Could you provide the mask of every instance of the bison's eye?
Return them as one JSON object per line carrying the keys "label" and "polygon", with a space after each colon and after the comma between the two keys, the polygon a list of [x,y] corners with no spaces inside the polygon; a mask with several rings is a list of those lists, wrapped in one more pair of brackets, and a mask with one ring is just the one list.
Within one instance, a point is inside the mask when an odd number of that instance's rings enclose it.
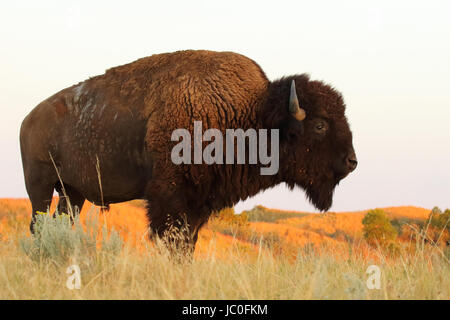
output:
{"label": "bison's eye", "polygon": [[327,123],[323,120],[319,120],[314,124],[314,128],[315,132],[321,135],[324,135],[326,133],[327,129]]}

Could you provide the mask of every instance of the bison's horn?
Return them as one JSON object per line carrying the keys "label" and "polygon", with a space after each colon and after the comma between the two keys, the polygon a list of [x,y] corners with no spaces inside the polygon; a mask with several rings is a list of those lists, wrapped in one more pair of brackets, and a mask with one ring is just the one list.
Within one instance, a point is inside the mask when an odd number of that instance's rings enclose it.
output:
{"label": "bison's horn", "polygon": [[303,121],[305,119],[306,115],[305,110],[301,108],[300,107],[296,91],[295,81],[293,80],[292,79],[290,95],[289,107],[289,111],[293,117],[299,121]]}

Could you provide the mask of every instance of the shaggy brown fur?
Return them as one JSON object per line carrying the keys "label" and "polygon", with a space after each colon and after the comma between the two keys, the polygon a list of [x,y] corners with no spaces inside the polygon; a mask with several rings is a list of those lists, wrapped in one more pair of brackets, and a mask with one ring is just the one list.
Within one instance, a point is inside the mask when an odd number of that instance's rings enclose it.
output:
{"label": "shaggy brown fur", "polygon": [[[33,218],[36,211],[45,211],[50,202],[54,188],[62,194],[61,184],[51,158],[53,158],[72,205],[81,207],[86,199],[95,203],[106,205],[138,198],[147,199],[150,228],[161,237],[170,226],[187,227],[187,242],[195,246],[199,228],[206,222],[211,212],[234,204],[265,189],[285,181],[289,187],[299,186],[304,189],[314,205],[321,210],[326,210],[331,206],[334,187],[356,166],[352,143],[352,135],[344,114],[345,108],[341,95],[329,86],[317,81],[310,81],[307,75],[297,75],[270,82],[257,64],[248,58],[233,52],[181,51],[173,53],[155,55],[138,60],[132,63],[107,70],[105,74],[95,77],[63,90],[39,104],[23,121],[20,136],[21,147],[26,186],[33,206]],[[229,128],[275,128],[280,129],[280,168],[278,174],[271,176],[260,176],[260,165],[174,165],[170,158],[171,150],[176,143],[171,141],[172,130],[185,128],[192,132],[195,120],[202,121],[203,129],[216,128],[224,132]],[[296,89],[300,104],[306,111],[306,119],[299,123],[288,111],[289,92],[292,79],[296,80]],[[62,199],[58,205],[61,211],[67,210],[67,203]],[[97,169],[97,163],[100,169],[101,189]]]}

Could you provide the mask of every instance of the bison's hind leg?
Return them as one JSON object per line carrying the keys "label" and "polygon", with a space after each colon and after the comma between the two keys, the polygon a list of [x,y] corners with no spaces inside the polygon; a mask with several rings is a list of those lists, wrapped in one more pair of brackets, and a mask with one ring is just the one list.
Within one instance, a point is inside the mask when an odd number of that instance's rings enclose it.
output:
{"label": "bison's hind leg", "polygon": [[[52,164],[45,164],[41,162],[26,164],[24,172],[25,174],[25,181],[26,187],[32,206],[32,216],[30,224],[30,229],[31,233],[34,233],[34,227],[36,220],[36,214],[39,212],[46,212],[49,210],[52,200],[54,188],[59,192],[59,199],[57,209],[58,213],[75,214],[81,210],[85,200],[84,196],[74,188],[69,185],[64,185],[64,192],[58,179],[55,168]],[[69,208],[69,202],[70,204],[70,211]]]}
{"label": "bison's hind leg", "polygon": [[39,212],[46,212],[49,210],[52,200],[55,183],[57,180],[57,176],[54,168],[50,165],[43,164],[41,161],[37,163],[27,164],[24,169],[25,177],[25,184],[32,206],[32,216],[30,226],[31,233],[34,233],[34,227],[36,214]]}
{"label": "bison's hind leg", "polygon": [[59,181],[58,182],[55,187],[55,188],[59,195],[59,198],[57,208],[57,214],[69,214],[72,222],[75,217],[81,210],[85,201],[85,198],[78,190],[71,186],[63,183],[64,189]]}

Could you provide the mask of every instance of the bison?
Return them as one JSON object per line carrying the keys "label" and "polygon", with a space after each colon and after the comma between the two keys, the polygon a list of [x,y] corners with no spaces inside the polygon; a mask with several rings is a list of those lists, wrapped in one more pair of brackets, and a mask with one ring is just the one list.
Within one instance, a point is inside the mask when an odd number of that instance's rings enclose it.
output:
{"label": "bison", "polygon": [[[201,227],[212,213],[283,182],[291,189],[297,186],[303,189],[314,206],[323,212],[331,207],[335,186],[355,168],[357,163],[352,143],[352,134],[345,115],[345,105],[341,94],[332,87],[320,81],[312,81],[306,73],[286,77],[270,82],[260,66],[252,60],[238,53],[188,50],[149,56],[128,64],[109,69],[105,73],[62,90],[39,104],[24,118],[20,132],[20,143],[26,188],[32,205],[31,233],[33,229],[36,211],[47,211],[55,188],[59,195],[58,212],[66,212],[73,206],[82,207],[86,199],[101,206],[136,199],[146,199],[150,233],[167,240],[169,231],[178,235],[173,241],[178,245],[185,245],[193,251]],[[202,121],[204,129],[215,128],[224,133],[227,128],[256,129],[279,129],[279,171],[272,175],[260,175],[261,164],[176,164],[171,161],[171,151],[176,143],[170,138],[174,130],[184,127],[192,133],[194,121]]]}

